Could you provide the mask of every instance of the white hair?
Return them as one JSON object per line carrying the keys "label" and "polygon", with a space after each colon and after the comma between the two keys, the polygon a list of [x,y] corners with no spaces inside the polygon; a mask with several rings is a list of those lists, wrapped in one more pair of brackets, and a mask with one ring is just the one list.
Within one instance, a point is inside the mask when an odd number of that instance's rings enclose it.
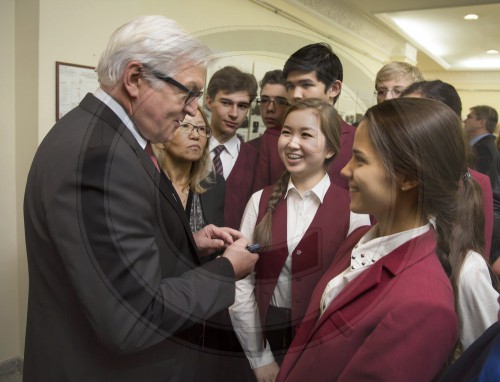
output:
{"label": "white hair", "polygon": [[[138,61],[148,68],[159,70],[172,77],[176,75],[184,64],[189,63],[206,66],[210,57],[210,51],[204,44],[184,31],[175,21],[162,16],[153,15],[139,17],[119,27],[111,36],[107,46],[100,58],[97,68],[98,79],[101,85],[112,87],[118,83],[127,64],[132,61]],[[145,72],[152,84],[156,81],[155,77]]]}

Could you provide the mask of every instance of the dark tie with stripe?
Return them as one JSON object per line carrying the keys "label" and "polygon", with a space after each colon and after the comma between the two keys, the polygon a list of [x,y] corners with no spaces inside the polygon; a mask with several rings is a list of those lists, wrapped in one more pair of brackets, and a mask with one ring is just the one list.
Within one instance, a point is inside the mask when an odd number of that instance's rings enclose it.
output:
{"label": "dark tie with stripe", "polygon": [[225,145],[217,145],[213,150],[214,154],[213,161],[214,168],[217,175],[223,176],[223,166],[220,157],[221,152],[225,149]]}
{"label": "dark tie with stripe", "polygon": [[148,154],[153,163],[157,169],[159,172],[160,170],[159,165],[156,157],[154,153],[150,142],[148,141],[146,145],[145,150]]}

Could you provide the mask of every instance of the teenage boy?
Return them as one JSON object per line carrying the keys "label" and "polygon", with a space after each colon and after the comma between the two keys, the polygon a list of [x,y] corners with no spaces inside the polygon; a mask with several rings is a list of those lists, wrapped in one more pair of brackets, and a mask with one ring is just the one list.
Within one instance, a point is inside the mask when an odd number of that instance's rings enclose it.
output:
{"label": "teenage boy", "polygon": [[421,81],[425,80],[421,72],[416,66],[403,62],[395,61],[384,65],[377,73],[375,83],[375,93],[377,97],[377,103],[380,103],[387,99],[388,100],[400,97],[403,91],[415,82]]}
{"label": "teenage boy", "polygon": [[266,128],[264,134],[256,138],[247,142],[259,151],[263,141],[268,139],[268,135],[279,136],[281,132],[282,122],[283,117],[289,103],[286,82],[283,76],[283,71],[279,69],[266,72],[260,83],[260,98],[257,102],[260,109],[260,114]]}
{"label": "teenage boy", "polygon": [[253,177],[258,155],[257,150],[248,144],[241,141],[236,134],[244,122],[251,104],[257,95],[257,81],[252,74],[243,72],[232,66],[227,66],[215,72],[210,81],[207,88],[206,104],[211,112],[211,127],[213,135],[210,140],[209,148],[214,165],[214,169],[217,175],[222,175],[226,181],[224,212],[225,226],[239,229],[243,212],[252,192]]}
{"label": "teenage boy", "polygon": [[[298,100],[304,98],[321,98],[335,104],[341,92],[343,76],[343,70],[341,62],[328,44],[324,43],[315,43],[303,47],[291,55],[284,65],[283,73],[286,80],[289,99]],[[269,140],[261,145],[253,189],[258,190],[276,182],[283,172],[285,168],[280,159],[277,148],[277,136],[274,141]],[[330,165],[328,171],[332,182],[348,190],[347,180],[340,176],[340,170],[350,161],[355,128],[342,120],[342,131],[340,145],[340,152],[335,154],[335,159]]]}

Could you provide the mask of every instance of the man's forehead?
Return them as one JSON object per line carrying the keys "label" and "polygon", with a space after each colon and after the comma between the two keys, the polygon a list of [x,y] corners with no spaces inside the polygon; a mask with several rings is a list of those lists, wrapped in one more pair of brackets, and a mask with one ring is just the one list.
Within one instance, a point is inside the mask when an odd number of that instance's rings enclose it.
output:
{"label": "man's forehead", "polygon": [[379,81],[377,84],[377,88],[383,88],[402,87],[407,87],[412,84],[412,80],[410,78],[406,77],[402,77],[400,78],[387,80],[385,81]]}
{"label": "man's forehead", "polygon": [[203,88],[205,83],[206,75],[206,69],[204,65],[200,64],[187,63],[182,65],[178,72],[175,76],[175,79],[183,79],[185,86],[190,84],[197,87]]}
{"label": "man's forehead", "polygon": [[288,82],[294,82],[305,81],[309,80],[317,82],[318,80],[316,71],[311,71],[307,72],[303,71],[292,71],[288,73],[286,80]]}
{"label": "man's forehead", "polygon": [[232,93],[223,91],[219,91],[216,95],[215,99],[224,99],[229,100],[236,103],[239,102],[244,102],[249,103],[250,101],[250,96],[248,92],[249,91],[242,91],[234,92]]}

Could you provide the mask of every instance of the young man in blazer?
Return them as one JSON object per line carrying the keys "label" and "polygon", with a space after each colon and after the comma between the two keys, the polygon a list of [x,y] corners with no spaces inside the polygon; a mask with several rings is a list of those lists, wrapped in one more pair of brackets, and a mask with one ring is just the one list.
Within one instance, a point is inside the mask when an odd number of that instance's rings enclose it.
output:
{"label": "young man in blazer", "polygon": [[210,80],[207,89],[206,104],[211,112],[211,119],[210,126],[213,134],[210,141],[210,148],[211,156],[214,161],[214,168],[218,175],[223,175],[226,181],[224,217],[226,226],[232,228],[239,229],[243,212],[252,192],[253,177],[258,153],[256,149],[247,143],[242,142],[237,135],[237,130],[243,125],[251,104],[257,95],[257,83],[255,78],[252,74],[243,72],[232,66],[227,66],[216,71]]}
{"label": "young man in blazer", "polygon": [[[283,74],[287,85],[289,99],[293,101],[305,98],[319,98],[335,104],[341,92],[343,77],[343,69],[341,61],[328,44],[324,43],[315,43],[303,47],[291,55],[286,62],[283,69]],[[274,184],[284,171],[284,166],[278,154],[277,143],[279,136],[269,135],[262,140],[255,176],[253,190],[258,191],[268,185]],[[336,154],[335,158],[328,168],[331,181],[345,189],[348,189],[347,180],[340,176],[340,171],[351,158],[355,128],[341,119],[342,132],[341,133],[340,152]]]}
{"label": "young man in blazer", "polygon": [[[185,33],[175,22],[162,16],[144,16],[127,23],[115,32],[100,59],[97,69],[100,87],[94,94],[88,94],[79,105],[57,122],[39,146],[29,173],[25,196],[24,212],[30,286],[24,364],[24,381],[192,381],[197,362],[204,354],[201,350],[203,320],[233,303],[236,279],[243,277],[252,270],[257,257],[245,250],[246,242],[236,231],[210,225],[193,235],[172,185],[164,174],[155,167],[150,144],[167,141],[187,114],[194,116],[204,83],[207,51],[202,44]],[[222,257],[202,266],[200,256],[229,245]]]}

